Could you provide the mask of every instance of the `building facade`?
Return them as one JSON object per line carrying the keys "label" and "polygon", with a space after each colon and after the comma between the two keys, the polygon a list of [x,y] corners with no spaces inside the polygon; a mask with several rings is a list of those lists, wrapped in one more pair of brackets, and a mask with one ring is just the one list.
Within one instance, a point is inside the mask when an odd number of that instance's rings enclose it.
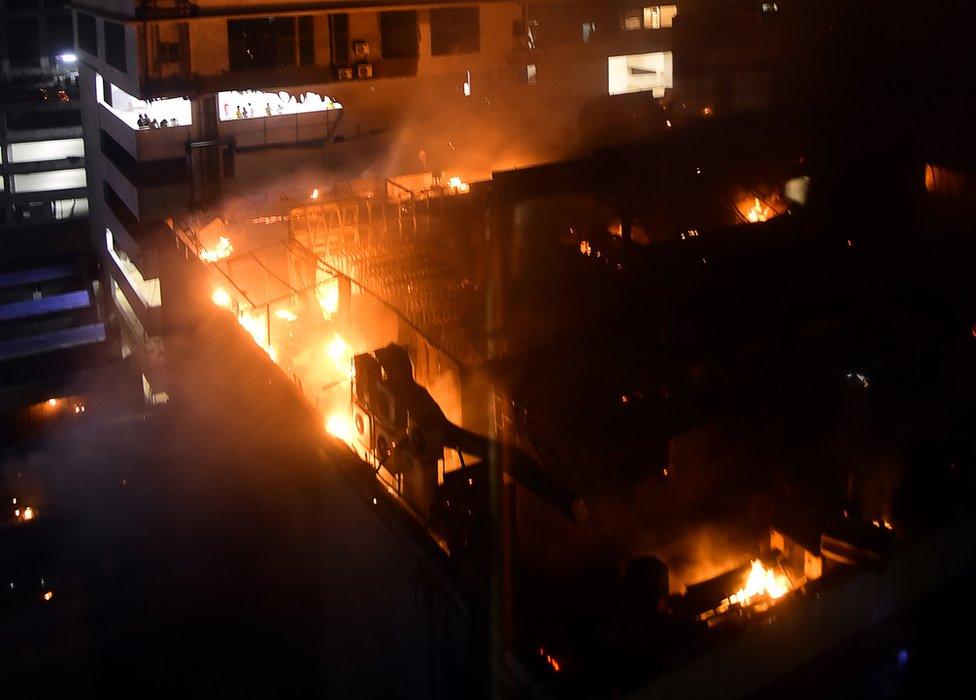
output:
{"label": "building facade", "polygon": [[488,176],[492,171],[565,157],[600,140],[589,127],[606,122],[593,115],[629,111],[635,98],[651,104],[665,97],[673,84],[669,42],[676,6],[640,6],[625,2],[563,2],[401,3],[396,8],[377,3],[296,3],[270,11],[237,3],[103,2],[88,0],[74,6],[92,233],[126,352],[142,354],[147,397],[166,396],[162,334],[186,310],[178,294],[187,279],[166,280],[170,257],[187,257],[175,251],[174,235],[188,219],[217,215],[232,201],[265,199],[265,215],[281,214],[270,192],[309,191],[322,177],[340,183],[364,176],[384,177],[423,172],[459,174],[471,180]]}

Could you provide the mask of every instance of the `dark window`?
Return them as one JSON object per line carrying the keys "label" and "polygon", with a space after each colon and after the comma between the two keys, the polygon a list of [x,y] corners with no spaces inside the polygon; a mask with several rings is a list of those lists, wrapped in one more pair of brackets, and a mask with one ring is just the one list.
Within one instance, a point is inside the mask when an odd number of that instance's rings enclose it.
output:
{"label": "dark window", "polygon": [[47,21],[48,35],[48,56],[53,57],[68,53],[73,53],[74,47],[73,24],[70,16],[66,17],[57,16],[59,17],[48,17]]}
{"label": "dark window", "polygon": [[419,32],[417,20],[417,13],[413,11],[380,12],[381,53],[383,58],[417,58],[419,54]]}
{"label": "dark window", "polygon": [[349,19],[348,14],[343,13],[329,16],[330,47],[331,51],[331,61],[333,65],[340,65],[348,63],[349,59]]}
{"label": "dark window", "polygon": [[78,40],[78,46],[91,55],[98,56],[96,20],[93,16],[78,12],[77,16]]}
{"label": "dark window", "polygon": [[7,119],[8,127],[13,130],[23,130],[77,126],[81,124],[80,110],[68,109],[70,110],[16,112],[9,114]]}
{"label": "dark window", "polygon": [[125,72],[127,68],[126,63],[126,39],[124,26],[116,22],[105,21],[104,26],[105,48],[105,59],[108,64],[121,71]]}
{"label": "dark window", "polygon": [[11,66],[18,67],[29,67],[38,66],[40,62],[40,52],[38,46],[38,19],[31,17],[11,17],[7,21],[8,55]]}
{"label": "dark window", "polygon": [[465,8],[433,9],[430,12],[431,40],[431,49],[432,55],[442,55],[479,52],[480,48],[480,31],[479,10],[476,6]]}
{"label": "dark window", "polygon": [[6,9],[9,11],[36,11],[38,8],[38,4],[37,0],[7,0],[6,5]]}
{"label": "dark window", "polygon": [[300,65],[314,65],[315,60],[313,16],[299,16],[298,21],[299,45],[299,59]]}
{"label": "dark window", "polygon": [[295,17],[267,18],[247,20],[231,20],[227,22],[228,32],[229,62],[231,70],[255,70],[294,66],[296,62],[295,47]]}

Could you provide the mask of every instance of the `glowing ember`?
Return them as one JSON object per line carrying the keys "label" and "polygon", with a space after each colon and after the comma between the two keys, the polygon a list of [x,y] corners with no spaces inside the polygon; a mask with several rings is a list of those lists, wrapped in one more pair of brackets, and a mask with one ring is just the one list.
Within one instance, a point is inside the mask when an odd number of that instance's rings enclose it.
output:
{"label": "glowing ember", "polygon": [[232,299],[229,293],[224,288],[220,287],[213,291],[211,299],[216,306],[224,308],[230,308],[232,304]]}
{"label": "glowing ember", "polygon": [[45,602],[47,602],[51,601],[54,595],[53,591],[51,590],[47,590],[49,591],[44,592],[42,597]]}
{"label": "glowing ember", "polygon": [[787,578],[781,574],[777,575],[770,569],[765,568],[760,561],[757,559],[752,561],[749,574],[744,586],[729,597],[729,604],[750,605],[756,597],[767,597],[775,601],[790,591],[790,584]]}
{"label": "glowing ember", "polygon": [[758,198],[754,198],[754,202],[753,206],[746,214],[747,220],[751,223],[764,222],[773,215],[769,207],[762,204]]}
{"label": "glowing ember", "polygon": [[205,249],[200,252],[199,256],[202,261],[212,263],[230,256],[234,249],[228,237],[220,236],[216,245],[213,249]]}
{"label": "glowing ember", "polygon": [[325,423],[326,431],[330,434],[346,442],[352,442],[354,433],[353,423],[350,417],[347,413],[339,412],[328,415]]}
{"label": "glowing ember", "polygon": [[462,180],[459,176],[454,176],[449,179],[449,187],[461,194],[468,193],[470,190],[470,185]]}
{"label": "glowing ember", "polygon": [[539,652],[540,655],[552,669],[553,671],[558,673],[561,669],[561,665],[557,659],[550,654],[546,653],[545,649],[540,647]]}
{"label": "glowing ember", "polygon": [[15,517],[24,522],[32,520],[35,518],[36,514],[32,507],[28,506],[21,511],[20,509],[15,510]]}

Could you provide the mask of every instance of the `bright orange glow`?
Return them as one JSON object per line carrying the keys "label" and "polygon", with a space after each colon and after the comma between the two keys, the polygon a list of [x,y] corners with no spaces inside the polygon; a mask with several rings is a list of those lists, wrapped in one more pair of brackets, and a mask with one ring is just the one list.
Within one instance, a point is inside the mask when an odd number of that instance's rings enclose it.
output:
{"label": "bright orange glow", "polygon": [[729,597],[729,604],[750,605],[756,597],[767,597],[775,601],[790,591],[790,584],[785,575],[775,573],[770,569],[765,568],[760,561],[757,559],[752,561],[750,572],[744,586]]}
{"label": "bright orange glow", "polygon": [[332,339],[327,344],[325,348],[326,353],[330,359],[334,362],[337,369],[342,373],[351,376],[353,371],[351,365],[352,356],[353,352],[351,347],[337,332]]}
{"label": "bright orange glow", "polygon": [[468,193],[470,190],[470,185],[462,180],[459,176],[454,176],[449,179],[449,187],[453,189],[460,194]]}
{"label": "bright orange glow", "polygon": [[52,408],[56,406],[58,402],[56,398],[52,398],[47,401],[48,405]]}
{"label": "bright orange glow", "polygon": [[557,659],[545,651],[544,648],[540,648],[539,651],[540,656],[543,657],[547,664],[551,667],[554,672],[559,672],[561,669],[561,665]]}
{"label": "bright orange glow", "polygon": [[32,507],[28,506],[29,507],[24,508],[19,517],[23,521],[29,521],[34,519],[36,514]]}
{"label": "bright orange glow", "polygon": [[763,222],[774,215],[770,208],[762,204],[758,198],[754,198],[754,203],[751,209],[746,212],[746,218],[750,223]]}
{"label": "bright orange glow", "polygon": [[337,278],[333,278],[320,286],[316,289],[316,295],[323,313],[326,318],[330,318],[338,311],[339,305],[339,286]]}
{"label": "bright orange glow", "polygon": [[275,312],[275,316],[285,321],[292,322],[298,319],[298,315],[289,309],[280,309]]}
{"label": "bright orange glow", "polygon": [[213,249],[204,249],[200,251],[199,257],[203,262],[213,263],[228,257],[232,254],[234,249],[228,237],[220,236],[216,245]]}
{"label": "bright orange glow", "polygon": [[44,592],[42,597],[45,602],[51,601],[54,595],[53,591],[49,590],[45,592]]}
{"label": "bright orange glow", "polygon": [[314,188],[310,195],[311,200],[312,199],[317,199],[319,196],[319,192],[318,188]]}
{"label": "bright orange glow", "polygon": [[214,304],[223,308],[230,308],[232,304],[232,298],[225,288],[219,287],[213,293],[211,298]]}
{"label": "bright orange glow", "polygon": [[354,430],[352,421],[349,415],[344,412],[336,412],[329,415],[326,420],[325,426],[328,433],[346,442],[352,442],[354,435]]}
{"label": "bright orange glow", "polygon": [[238,322],[251,336],[255,343],[271,357],[272,361],[277,361],[277,352],[275,348],[269,344],[267,323],[262,312],[255,313],[252,311],[246,311],[238,316]]}

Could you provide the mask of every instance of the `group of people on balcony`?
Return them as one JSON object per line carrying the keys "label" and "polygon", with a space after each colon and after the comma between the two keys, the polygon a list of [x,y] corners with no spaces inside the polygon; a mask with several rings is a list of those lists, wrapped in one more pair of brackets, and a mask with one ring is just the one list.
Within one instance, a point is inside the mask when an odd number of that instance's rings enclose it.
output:
{"label": "group of people on balcony", "polygon": [[162,128],[179,125],[176,117],[162,119],[162,121],[158,121],[154,118],[150,118],[149,115],[140,113],[136,123],[139,128]]}

